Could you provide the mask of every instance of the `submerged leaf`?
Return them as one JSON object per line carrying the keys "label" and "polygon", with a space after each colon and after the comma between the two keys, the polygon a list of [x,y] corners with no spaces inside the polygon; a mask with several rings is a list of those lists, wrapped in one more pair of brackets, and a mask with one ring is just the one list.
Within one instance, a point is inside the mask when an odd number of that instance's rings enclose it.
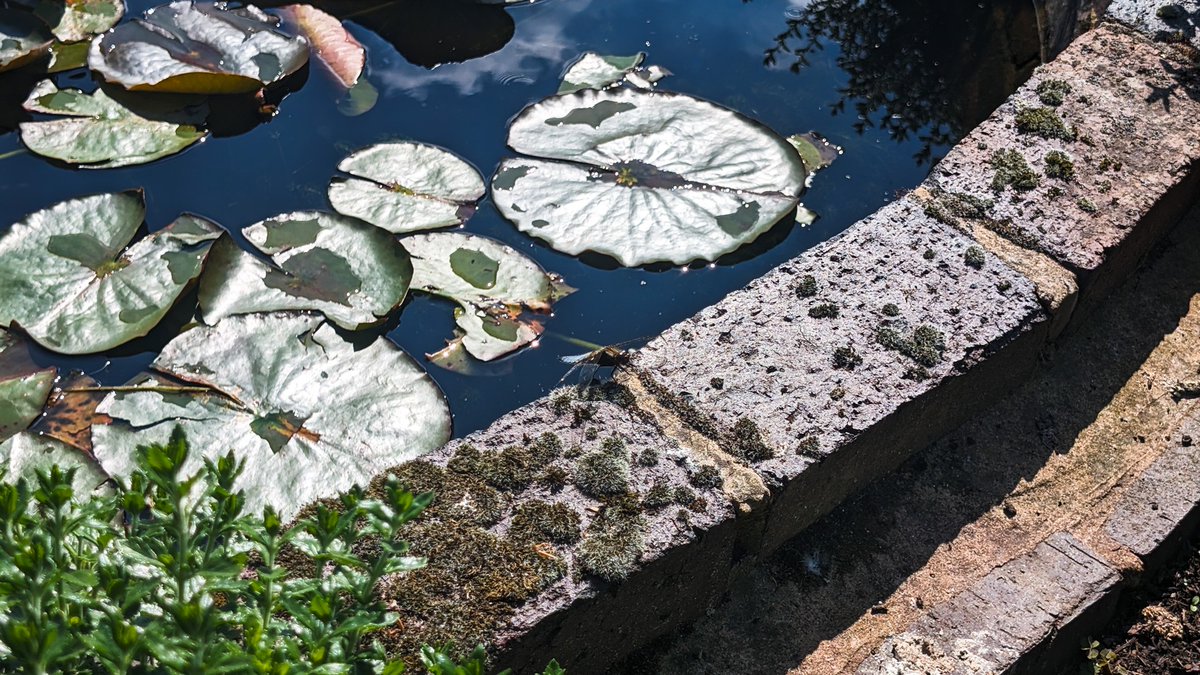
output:
{"label": "submerged leaf", "polygon": [[503,215],[525,232],[544,240],[556,249],[573,255],[590,250],[612,256],[627,267],[657,262],[686,263],[697,259],[712,260],[756,239],[794,208],[805,183],[805,167],[795,150],[770,130],[730,110],[680,94],[624,89],[612,89],[552,97],[525,109],[510,126],[509,143],[513,150],[542,159],[510,159],[503,161],[492,182],[493,199]]}
{"label": "submerged leaf", "polygon": [[251,4],[233,10],[224,4],[177,0],[147,11],[144,18],[122,24],[91,42],[88,65],[106,80],[129,89],[205,94],[232,94],[253,92],[278,81],[300,69],[308,60],[308,43],[303,37],[290,37],[277,29],[278,20]]}
{"label": "submerged leaf", "polygon": [[18,339],[4,329],[0,329],[0,442],[5,440],[25,429],[39,417],[50,393],[57,373],[55,368],[39,368],[28,357],[28,353]]}
{"label": "submerged leaf", "polygon": [[[383,470],[436,449],[450,438],[450,415],[442,393],[420,366],[384,337],[361,349],[345,341],[317,316],[275,313],[231,317],[214,326],[190,329],[167,345],[152,366],[162,374],[212,388],[213,394],[173,393],[166,389],[114,392],[98,409],[113,419],[112,425],[94,427],[95,455],[108,473],[125,478],[136,468],[136,446],[166,440],[176,424],[181,426],[196,450],[183,473],[195,471],[204,457],[213,459],[230,451],[247,466],[234,487],[245,491],[247,513],[258,513],[269,503],[288,521],[307,503],[339,494],[356,484],[363,485]],[[156,376],[144,384],[151,387],[164,383]]]}
{"label": "submerged leaf", "polygon": [[823,137],[815,132],[793,135],[787,138],[788,143],[792,145],[799,154],[809,175],[806,184],[810,184],[813,175],[831,165],[842,154],[842,148],[831,143]]}
{"label": "submerged leaf", "polygon": [[52,33],[62,42],[77,42],[90,39],[94,35],[107,31],[118,23],[125,13],[125,5],[123,0],[39,0],[35,8],[35,13],[51,26]]}
{"label": "submerged leaf", "polygon": [[75,89],[59,90],[51,80],[44,80],[37,85],[24,104],[26,111],[66,116],[66,119],[20,123],[21,139],[29,149],[37,154],[86,168],[112,168],[145,163],[177,153],[205,137],[208,133],[191,126],[143,118],[110,98],[100,88],[90,95]]}
{"label": "submerged leaf", "polygon": [[87,65],[87,55],[89,43],[85,41],[68,43],[58,42],[53,43],[50,48],[51,60],[47,68],[47,73],[52,74],[84,67]]}
{"label": "submerged leaf", "polygon": [[209,221],[190,215],[180,216],[174,223],[126,248],[144,218],[144,201],[140,192],[102,194],[65,201],[30,215],[10,228],[0,240],[0,297],[0,326],[18,325],[38,343],[54,351],[71,354],[93,353],[109,349],[145,334],[158,323],[200,271],[206,254],[221,230]]}
{"label": "submerged leaf", "polygon": [[601,89],[623,80],[628,73],[641,64],[646,53],[640,53],[630,56],[605,56],[592,52],[587,52],[568,68],[557,93],[562,94],[575,92],[584,89]]}
{"label": "submerged leaf", "polygon": [[302,4],[295,4],[282,6],[276,10],[286,22],[295,26],[309,41],[318,58],[344,88],[348,90],[354,87],[361,77],[366,61],[365,48],[345,28],[339,19],[310,5]]}
{"label": "submerged leaf", "polygon": [[45,54],[53,42],[53,36],[45,24],[31,13],[14,9],[0,8],[0,72],[15,69],[33,61]]}
{"label": "submerged leaf", "polygon": [[232,240],[221,240],[213,248],[200,283],[199,303],[206,323],[213,324],[229,315],[282,310],[319,310],[340,326],[354,330],[380,321],[403,301],[414,271],[407,251],[393,235],[363,222],[335,214],[309,211],[284,214],[244,228],[243,233],[251,245],[272,258],[273,266],[241,250]]}
{"label": "submerged leaf", "polygon": [[476,202],[483,196],[485,189],[482,178],[470,164],[450,152],[434,146],[410,142],[399,142],[373,145],[353,153],[339,163],[338,169],[352,176],[348,178],[334,178],[329,189],[329,199],[334,208],[341,213],[364,220],[393,233],[404,233],[460,225],[473,214]]}
{"label": "submerged leaf", "polygon": [[539,336],[543,329],[540,323],[521,317],[524,309],[548,313],[552,302],[572,291],[555,276],[548,274],[534,261],[508,246],[488,238],[460,233],[431,233],[411,236],[402,240],[413,258],[413,288],[458,302],[455,317],[461,334],[440,352],[429,357],[438,363],[449,362],[458,357],[461,347],[480,360],[489,361],[529,344]]}

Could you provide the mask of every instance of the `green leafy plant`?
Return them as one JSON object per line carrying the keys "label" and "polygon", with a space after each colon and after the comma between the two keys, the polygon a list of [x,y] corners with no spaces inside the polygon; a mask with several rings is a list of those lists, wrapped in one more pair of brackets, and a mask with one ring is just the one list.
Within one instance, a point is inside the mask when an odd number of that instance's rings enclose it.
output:
{"label": "green leafy plant", "polygon": [[1084,640],[1081,647],[1088,662],[1080,667],[1081,675],[1125,675],[1128,671],[1116,663],[1118,659],[1117,653],[1111,649],[1103,648],[1100,642],[1093,640]]}
{"label": "green leafy plant", "polygon": [[[378,600],[374,588],[385,575],[421,568],[425,560],[408,555],[408,545],[397,538],[403,526],[418,516],[434,497],[430,492],[416,496],[389,482],[381,499],[366,499],[357,488],[341,496],[339,508],[320,506],[288,528],[270,507],[258,518],[244,515],[244,495],[231,489],[242,468],[231,454],[206,463],[198,474],[181,476],[190,449],[182,431],[177,428],[167,443],[138,448],[140,469],[113,490],[80,496],[72,489],[73,470],[52,469],[11,483],[0,481],[0,670],[35,673],[153,672],[158,673],[403,673],[405,663],[389,658],[372,634],[396,625],[400,616]],[[453,661],[444,649],[425,648],[420,660],[435,675],[484,674],[486,658],[481,646],[462,664]],[[545,674],[560,675],[564,671],[552,662]]]}

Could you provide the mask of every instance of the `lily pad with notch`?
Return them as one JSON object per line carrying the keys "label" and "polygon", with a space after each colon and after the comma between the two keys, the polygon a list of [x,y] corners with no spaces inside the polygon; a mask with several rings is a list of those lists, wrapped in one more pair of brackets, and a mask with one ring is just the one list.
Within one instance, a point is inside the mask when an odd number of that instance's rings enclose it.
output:
{"label": "lily pad with notch", "polygon": [[344,340],[316,315],[273,313],[229,317],[215,326],[191,328],[168,344],[152,365],[153,371],[133,388],[111,393],[97,409],[113,421],[93,428],[94,451],[102,467],[113,476],[126,477],[136,468],[136,446],[165,441],[178,424],[196,449],[183,473],[197,470],[203,457],[214,459],[230,451],[246,466],[234,488],[245,491],[247,513],[258,513],[269,503],[288,521],[310,502],[337,495],[356,484],[365,486],[376,473],[441,447],[450,437],[450,413],[440,389],[415,361],[384,337],[362,348]]}
{"label": "lily pad with notch", "polygon": [[199,302],[204,321],[210,325],[234,314],[286,310],[310,310],[320,312],[340,326],[353,330],[378,323],[403,302],[414,272],[409,254],[393,235],[369,224],[336,214],[308,211],[280,215],[244,228],[243,233],[250,244],[271,258],[270,264],[240,249],[230,238],[215,243],[200,283]]}
{"label": "lily pad with notch", "polygon": [[100,88],[90,95],[76,89],[59,90],[51,80],[44,80],[35,87],[24,104],[26,111],[62,116],[58,119],[20,123],[21,140],[33,153],[88,169],[111,168],[147,163],[179,152],[204,138],[208,133],[191,125],[144,118],[110,97]]}
{"label": "lily pad with notch", "polygon": [[731,110],[682,94],[622,88],[585,91],[543,100],[526,108],[510,125],[508,144],[514,150],[532,157],[504,159],[492,181],[492,196],[501,213],[522,231],[543,240],[557,250],[571,254],[593,251],[613,257],[626,267],[661,262],[684,264],[696,260],[713,260],[757,239],[795,208],[808,175],[798,152],[770,129]]}
{"label": "lily pad with notch", "polygon": [[486,190],[481,176],[468,162],[442,148],[414,142],[398,142],[373,145],[353,153],[339,163],[338,169],[350,176],[334,178],[329,188],[329,198],[334,209],[343,214],[364,220],[393,233],[405,233],[460,225],[469,219]]}
{"label": "lily pad with notch", "polygon": [[310,49],[305,38],[288,35],[278,29],[279,20],[253,5],[231,8],[224,4],[178,0],[149,10],[143,18],[121,24],[93,41],[88,56],[88,65],[105,80],[128,89],[201,94],[237,94],[254,92],[279,81],[297,71],[307,63]]}
{"label": "lily pad with notch", "polygon": [[642,52],[629,56],[603,55],[593,52],[586,52],[570,65],[565,73],[557,93],[562,94],[571,93],[585,89],[602,89],[625,82],[640,88],[649,88],[670,73],[659,66],[641,67],[646,55]]}
{"label": "lily pad with notch", "polygon": [[104,351],[146,334],[159,322],[200,273],[211,243],[223,233],[215,224],[197,216],[183,214],[170,225],[130,245],[145,216],[144,198],[140,190],[96,195],[68,200],[34,213],[13,225],[0,239],[0,308],[0,326],[18,327],[40,345],[59,353],[82,354]]}

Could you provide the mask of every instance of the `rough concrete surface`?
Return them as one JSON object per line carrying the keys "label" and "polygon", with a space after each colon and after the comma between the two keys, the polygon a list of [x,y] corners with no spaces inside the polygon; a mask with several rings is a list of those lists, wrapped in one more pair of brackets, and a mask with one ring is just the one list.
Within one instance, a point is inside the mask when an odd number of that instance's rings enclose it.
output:
{"label": "rough concrete surface", "polygon": [[[1143,562],[1135,552],[1110,536],[1109,518],[1133,492],[1140,476],[1164,475],[1173,481],[1158,488],[1186,500],[1192,476],[1150,471],[1159,459],[1182,446],[1185,426],[1200,415],[1200,399],[1172,395],[1200,373],[1200,211],[1197,207],[1168,242],[1169,246],[1048,356],[1045,369],[1003,401],[904,463],[898,471],[821,520],[757,567],[736,579],[724,602],[685,635],[629,662],[628,673],[852,673],[890,636],[903,633],[1007,563],[1027,555],[1054,534],[1065,531],[1123,575],[1136,574]],[[1066,640],[1054,657],[1076,656],[1077,642]]]}

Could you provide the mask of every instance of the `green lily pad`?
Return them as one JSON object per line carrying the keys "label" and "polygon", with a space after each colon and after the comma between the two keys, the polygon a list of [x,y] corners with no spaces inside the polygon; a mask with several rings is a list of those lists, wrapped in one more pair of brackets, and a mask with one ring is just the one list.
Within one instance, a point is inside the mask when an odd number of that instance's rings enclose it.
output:
{"label": "green lily pad", "polygon": [[379,322],[402,303],[414,271],[407,251],[393,235],[361,221],[334,214],[310,211],[284,214],[247,227],[242,231],[249,243],[272,259],[271,265],[241,250],[232,240],[223,240],[214,245],[200,283],[199,301],[204,321],[211,325],[230,315],[266,311],[291,310],[317,310],[340,326],[353,330]]}
{"label": "green lily pad", "polygon": [[53,36],[47,26],[31,13],[14,9],[0,8],[0,72],[16,69],[38,59],[48,51],[53,41]]}
{"label": "green lily pad", "polygon": [[78,450],[52,438],[29,432],[22,432],[0,443],[0,472],[5,482],[14,482],[23,478],[32,484],[36,480],[37,471],[48,472],[54,465],[65,471],[72,468],[76,470],[72,483],[75,500],[85,500],[93,495],[108,492],[111,488],[107,484],[109,477],[94,460]]}
{"label": "green lily pad", "polygon": [[39,368],[31,361],[17,337],[0,328],[0,441],[4,441],[29,427],[41,414],[53,387],[57,372],[55,368]]}
{"label": "green lily pad", "polygon": [[[156,373],[141,384],[147,390],[114,392],[103,401],[97,411],[112,418],[111,424],[93,426],[94,451],[102,467],[113,476],[127,477],[135,467],[136,446],[166,440],[176,424],[182,427],[196,451],[184,473],[195,470],[203,457],[214,458],[231,450],[246,467],[234,487],[245,491],[248,513],[257,513],[269,503],[288,521],[312,501],[337,495],[356,484],[365,486],[376,473],[441,447],[450,437],[450,413],[440,390],[416,362],[384,337],[365,347],[352,346],[316,315],[276,313],[233,316],[214,326],[189,329],[167,345],[152,366]],[[212,393],[175,392],[169,388],[177,379],[210,388]]]}
{"label": "green lily pad", "polygon": [[433,146],[410,142],[399,142],[373,145],[351,154],[338,164],[338,169],[351,176],[334,178],[329,188],[329,199],[335,211],[364,220],[393,233],[405,233],[460,225],[474,213],[476,203],[484,196],[485,188],[482,179],[470,164],[448,151]]}
{"label": "green lily pad", "polygon": [[640,52],[631,56],[606,56],[591,52],[586,52],[567,69],[557,93],[562,94],[571,93],[584,89],[601,89],[624,80],[625,76],[641,64],[646,54]]}
{"label": "green lily pad", "polygon": [[812,176],[831,165],[842,153],[842,148],[831,143],[823,137],[815,132],[793,135],[787,138],[788,143],[792,145],[799,154],[804,164],[808,174],[807,185],[811,185]]}
{"label": "green lily pad", "polygon": [[89,66],[107,81],[128,89],[203,94],[234,94],[254,92],[295,72],[307,62],[309,51],[305,38],[289,36],[276,28],[280,20],[251,5],[230,9],[223,3],[210,3],[180,0],[148,10],[143,18],[122,24],[92,41],[88,59]]}
{"label": "green lily pad", "polygon": [[123,0],[40,0],[35,7],[35,13],[49,25],[54,36],[62,42],[77,42],[90,39],[94,35],[105,32],[117,24],[124,15],[125,7]]}
{"label": "green lily pad", "polygon": [[0,308],[0,326],[18,326],[45,348],[70,355],[105,351],[152,330],[199,273],[209,248],[222,231],[214,224],[196,216],[184,215],[167,227],[129,246],[144,217],[144,200],[140,191],[96,195],[69,200],[32,214],[12,226],[0,239]]}
{"label": "green lily pad", "polygon": [[528,107],[510,125],[508,144],[514,150],[537,158],[504,159],[492,181],[492,194],[499,211],[522,231],[545,241],[555,249],[572,254],[593,251],[608,255],[628,267],[660,262],[682,264],[697,260],[712,260],[749,243],[774,226],[795,207],[805,184],[806,169],[797,151],[774,132],[733,111],[685,95],[617,87],[552,97]]}
{"label": "green lily pad", "polygon": [[90,95],[74,89],[59,90],[51,80],[44,80],[37,85],[24,104],[26,111],[65,116],[65,119],[20,123],[21,139],[33,153],[85,168],[112,168],[145,163],[177,153],[204,138],[208,133],[191,126],[143,118],[110,98],[100,88]]}
{"label": "green lily pad", "polygon": [[556,275],[548,274],[535,262],[516,250],[497,241],[480,236],[454,232],[419,234],[404,238],[402,242],[412,256],[414,270],[412,288],[456,301],[455,318],[459,333],[446,348],[429,357],[440,365],[458,358],[460,347],[476,358],[485,361],[493,360],[533,342],[544,331],[541,322],[523,316],[524,311],[549,312],[553,302],[573,291]]}

